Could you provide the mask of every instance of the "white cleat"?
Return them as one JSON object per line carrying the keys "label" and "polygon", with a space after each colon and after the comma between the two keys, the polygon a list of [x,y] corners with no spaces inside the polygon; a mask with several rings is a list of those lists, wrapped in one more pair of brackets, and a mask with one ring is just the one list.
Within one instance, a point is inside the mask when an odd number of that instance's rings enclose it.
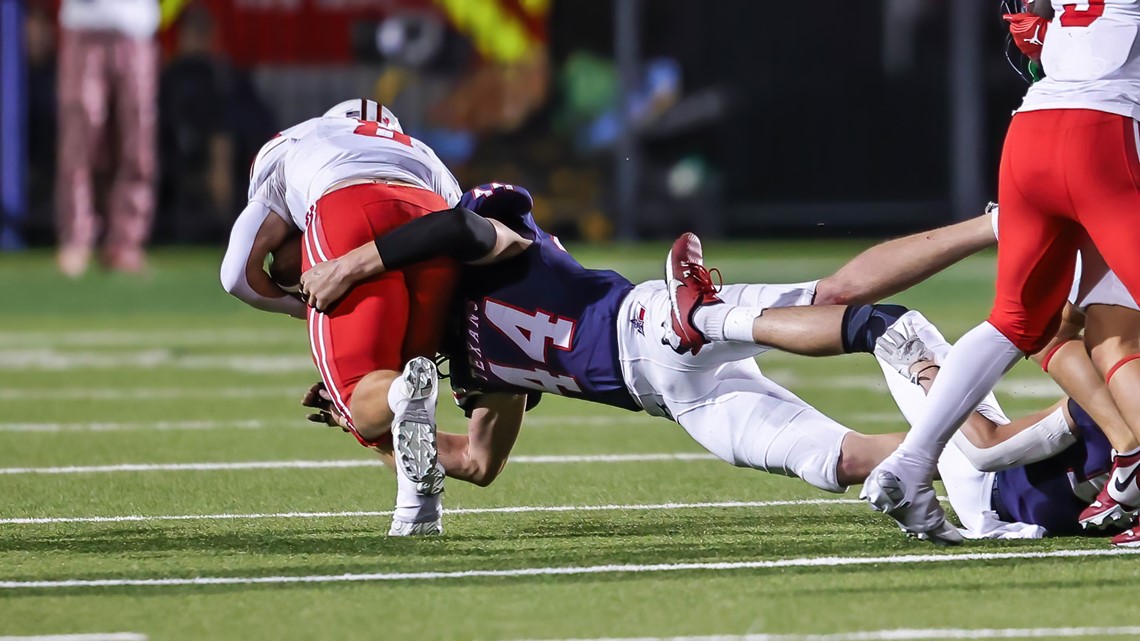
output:
{"label": "white cleat", "polygon": [[896,520],[903,532],[941,546],[962,544],[964,538],[958,529],[949,523],[930,482],[920,466],[895,453],[870,472],[859,497],[868,502],[874,510],[882,512]]}
{"label": "white cleat", "polygon": [[423,536],[435,536],[442,535],[443,531],[442,520],[438,519],[432,521],[420,523],[412,523],[393,519],[387,536],[394,537]]}
{"label": "white cleat", "polygon": [[438,392],[438,372],[434,363],[427,358],[418,357],[409,361],[401,375],[392,385],[402,387],[389,394],[389,400],[395,415],[392,426],[396,463],[407,478],[416,484],[418,494],[433,495],[443,491],[444,479],[443,469],[438,462],[438,454],[435,417],[435,411]]}

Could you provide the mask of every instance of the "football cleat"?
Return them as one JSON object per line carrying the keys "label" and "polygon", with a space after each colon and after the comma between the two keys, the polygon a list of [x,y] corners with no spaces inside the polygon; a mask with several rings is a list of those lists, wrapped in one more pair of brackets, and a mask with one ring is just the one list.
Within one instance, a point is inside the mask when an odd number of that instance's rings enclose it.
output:
{"label": "football cleat", "polygon": [[671,313],[671,331],[667,326],[666,341],[678,353],[696,354],[710,341],[693,324],[693,312],[702,306],[722,303],[713,284],[711,274],[703,265],[703,254],[701,242],[695,234],[685,233],[676,240],[669,253],[666,264],[665,279],[668,287]]}
{"label": "football cleat", "polygon": [[1101,530],[1116,527],[1127,527],[1132,524],[1139,510],[1136,506],[1140,506],[1140,487],[1137,482],[1137,472],[1140,467],[1140,453],[1133,453],[1126,456],[1116,455],[1113,459],[1113,467],[1108,480],[1091,505],[1081,512],[1079,520],[1084,529]]}
{"label": "football cleat", "polygon": [[401,386],[388,395],[394,414],[392,429],[395,452],[395,461],[404,475],[416,484],[416,492],[426,495],[435,495],[443,490],[444,477],[443,470],[438,461],[435,412],[438,389],[438,372],[433,361],[423,357],[418,357],[409,361],[400,377],[392,385]]}
{"label": "football cleat", "polygon": [[935,493],[928,475],[916,463],[895,452],[870,472],[859,497],[868,502],[873,509],[886,514],[896,520],[901,530],[905,533],[941,546],[957,545],[963,542],[964,538],[958,529],[949,523]]}
{"label": "football cleat", "polygon": [[1119,547],[1124,547],[1129,548],[1136,547],[1140,547],[1140,527],[1134,527],[1114,536],[1111,540],[1112,545]]}
{"label": "football cleat", "polygon": [[393,519],[387,536],[396,537],[419,536],[431,536],[442,535],[443,532],[442,519],[419,523],[412,523]]}

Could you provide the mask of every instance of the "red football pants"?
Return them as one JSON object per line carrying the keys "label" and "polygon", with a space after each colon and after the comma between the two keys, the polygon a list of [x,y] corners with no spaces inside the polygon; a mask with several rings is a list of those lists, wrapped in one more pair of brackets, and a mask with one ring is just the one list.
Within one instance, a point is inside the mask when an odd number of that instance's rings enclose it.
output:
{"label": "red football pants", "polygon": [[[326,314],[310,309],[308,322],[313,359],[338,411],[351,421],[351,399],[355,386],[365,375],[378,370],[399,371],[407,360],[416,356],[434,357],[442,340],[458,273],[458,265],[450,259],[438,259],[398,271],[388,272],[358,284]],[[407,222],[431,212],[449,208],[440,196],[424,189],[384,184],[365,184],[340,189],[320,198],[304,236],[303,268],[340,256]]]}
{"label": "red football pants", "polygon": [[1049,110],[1018,113],[1012,120],[1004,146],[999,177],[999,241],[996,295],[989,322],[1027,355],[1041,350],[1056,332],[1073,277],[1077,250],[1090,241],[1132,294],[1140,300],[1140,158],[1137,147],[1140,130],[1133,119],[1092,110]]}

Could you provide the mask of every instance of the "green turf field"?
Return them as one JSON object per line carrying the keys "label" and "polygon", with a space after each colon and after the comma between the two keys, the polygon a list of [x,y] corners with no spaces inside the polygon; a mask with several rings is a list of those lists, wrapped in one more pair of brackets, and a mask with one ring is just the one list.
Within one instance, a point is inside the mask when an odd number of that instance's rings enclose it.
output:
{"label": "green turf field", "polygon": [[[799,482],[709,461],[679,427],[659,419],[549,397],[529,417],[512,463],[490,489],[449,483],[444,537],[418,540],[386,539],[395,480],[346,434],[306,423],[296,401],[315,377],[302,323],[245,309],[216,285],[217,251],[160,252],[147,280],[95,274],[73,283],[56,276],[49,254],[0,255],[0,636],[130,632],[156,639],[586,639],[718,635],[716,639],[794,640],[981,638],[974,630],[991,627],[1007,638],[1138,638],[1140,629],[1054,630],[1079,626],[1134,626],[1140,559],[1108,555],[1104,539],[974,543],[946,552],[909,540],[849,494],[828,496]],[[760,359],[765,372],[831,415],[861,431],[904,429],[872,360],[854,355],[818,361],[770,353]],[[805,280],[825,275],[865,243],[784,243],[715,246],[706,250],[729,282]],[[991,295],[992,257],[977,257],[902,297],[955,337],[983,317]],[[585,248],[575,253],[588,265],[615,267],[635,280],[658,277],[664,246]],[[1022,364],[1004,381],[1002,399],[1011,414],[1042,408],[1059,395],[1039,371]],[[463,430],[458,410],[441,407],[441,430]],[[904,628],[911,633],[852,635]]]}

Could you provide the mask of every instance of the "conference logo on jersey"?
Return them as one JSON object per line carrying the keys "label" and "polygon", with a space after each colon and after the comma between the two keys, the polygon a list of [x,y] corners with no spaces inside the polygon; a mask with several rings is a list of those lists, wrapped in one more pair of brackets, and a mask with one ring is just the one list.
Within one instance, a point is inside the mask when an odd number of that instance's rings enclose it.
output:
{"label": "conference logo on jersey", "polygon": [[630,322],[636,331],[643,336],[645,335],[645,323],[646,309],[642,304],[637,304],[631,315]]}

